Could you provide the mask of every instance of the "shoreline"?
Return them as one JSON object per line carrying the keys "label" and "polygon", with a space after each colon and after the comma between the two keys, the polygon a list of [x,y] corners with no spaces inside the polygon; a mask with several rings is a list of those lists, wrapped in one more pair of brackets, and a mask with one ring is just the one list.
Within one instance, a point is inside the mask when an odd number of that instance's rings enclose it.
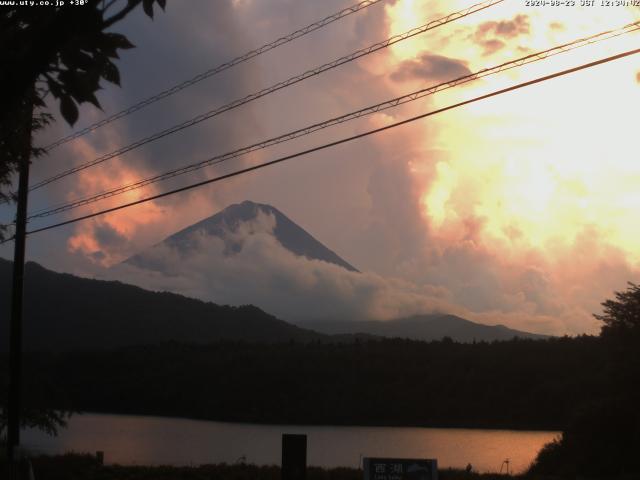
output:
{"label": "shoreline", "polygon": [[[103,465],[94,455],[70,453],[62,455],[39,455],[30,459],[35,476],[40,480],[67,478],[74,480],[87,480],[97,478],[101,480],[158,480],[203,480],[207,478],[215,478],[221,480],[281,480],[281,467],[276,465],[262,466],[245,463],[228,464],[224,463],[208,464],[196,466],[160,466],[138,465],[133,466],[113,465]],[[512,479],[519,480],[551,480],[558,477],[539,476],[526,473],[514,474],[486,473],[468,472],[462,469],[438,468],[439,480],[469,480],[473,479],[486,480]],[[349,467],[325,468],[308,466],[306,480],[363,480],[363,470]],[[6,465],[0,456],[0,474]]]}
{"label": "shoreline", "polygon": [[[253,465],[279,465],[281,436],[287,433],[307,435],[309,446],[307,464],[323,468],[357,468],[360,464],[359,457],[437,458],[442,468],[464,468],[469,462],[480,472],[496,472],[505,458],[512,459],[511,468],[518,473],[525,471],[542,448],[559,437],[560,432],[474,429],[403,427],[369,427],[254,424],[204,421],[171,417],[138,416],[113,414],[87,413],[71,418],[68,430],[61,430],[59,438],[48,437],[34,430],[25,432],[22,443],[34,454],[61,455],[68,451],[87,453],[104,450],[106,463],[132,466],[138,464],[184,466],[227,462],[232,463],[242,457]],[[130,448],[122,448],[122,444],[130,444]]]}
{"label": "shoreline", "polygon": [[289,422],[265,421],[222,420],[193,416],[178,416],[169,414],[165,415],[158,413],[134,413],[128,412],[124,413],[109,411],[93,411],[83,411],[73,412],[70,418],[75,416],[92,415],[130,417],[138,417],[187,421],[217,423],[231,425],[262,426],[269,427],[290,427],[337,428],[408,428],[440,430],[465,430],[499,432],[507,432],[511,431],[524,432],[558,434],[562,434],[562,427],[556,429],[507,426],[487,427],[489,426],[467,426],[404,424],[381,424],[321,423],[293,423]]}

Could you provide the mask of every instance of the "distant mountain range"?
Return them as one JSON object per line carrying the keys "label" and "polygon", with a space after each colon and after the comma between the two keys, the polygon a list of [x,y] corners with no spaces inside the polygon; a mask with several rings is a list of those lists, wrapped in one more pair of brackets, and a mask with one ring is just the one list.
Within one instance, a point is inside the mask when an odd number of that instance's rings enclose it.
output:
{"label": "distant mountain range", "polygon": [[[240,340],[253,342],[312,341],[331,342],[382,337],[396,337],[429,341],[447,337],[460,342],[508,340],[514,337],[529,338],[546,338],[543,336],[510,329],[502,325],[486,326],[452,315],[434,314],[389,321],[328,321],[300,322],[296,325],[283,321],[255,306],[222,306],[173,293],[154,292],[120,282],[88,279],[50,271],[35,263],[26,264],[24,340],[26,348],[34,350],[103,349],[130,345],[154,344],[171,341],[190,343],[209,343],[221,340]],[[246,235],[237,234],[241,228],[272,235],[285,248],[296,255],[333,264],[360,275],[356,269],[272,206],[245,201],[231,206],[216,214],[170,236],[159,244],[126,260],[126,264],[163,273],[163,255],[153,255],[154,248],[163,245],[185,256],[202,245],[197,242],[204,236],[212,236],[224,242],[224,255],[230,257],[241,252]],[[0,338],[7,339],[11,284],[11,262],[0,259]],[[6,342],[0,342],[0,351],[7,348]]]}
{"label": "distant mountain range", "polygon": [[[352,272],[357,272],[358,270],[321,243],[273,206],[245,201],[239,204],[233,204],[216,214],[192,225],[166,238],[159,245],[168,246],[184,255],[188,254],[198,247],[197,243],[200,235],[215,237],[223,240],[225,245],[225,254],[230,255],[237,253],[242,249],[242,245],[234,235],[242,225],[246,225],[257,219],[260,214],[273,217],[275,221],[272,233],[279,243],[286,249],[298,256],[303,256],[309,259],[322,261],[338,265]],[[142,252],[124,261],[127,263],[145,269],[162,271],[163,267],[154,257],[146,252]]]}
{"label": "distant mountain range", "polygon": [[[33,262],[26,264],[24,339],[26,350],[104,349],[130,345],[155,344],[170,341],[190,343],[209,343],[221,340],[238,340],[254,342],[312,341],[331,342],[350,342],[356,339],[373,339],[377,337],[398,337],[419,340],[438,340],[448,336],[458,342],[506,340],[517,336],[523,338],[544,338],[544,336],[513,330],[503,326],[485,326],[451,315],[427,315],[385,322],[367,321],[318,322],[293,325],[283,321],[253,306],[222,306],[166,292],[153,292],[119,282],[88,279],[50,271]],[[0,259],[0,338],[8,339],[8,328],[11,272],[12,262]],[[0,350],[6,350],[7,344],[0,342]]]}
{"label": "distant mountain range", "polygon": [[404,338],[427,341],[438,340],[448,337],[455,341],[460,342],[508,340],[515,337],[533,339],[549,338],[547,336],[511,329],[503,325],[483,325],[452,315],[442,314],[416,315],[409,318],[385,321],[324,321],[299,323],[299,325],[312,330],[330,335],[345,334],[366,334],[379,337],[398,338]]}
{"label": "distant mountain range", "polygon": [[[206,343],[222,340],[240,340],[258,342],[307,341],[328,339],[327,336],[286,323],[253,306],[221,306],[171,293],[153,292],[119,282],[88,279],[50,271],[33,262],[28,262],[26,266],[24,314],[24,343],[27,350],[41,350],[98,349],[176,341],[188,343]],[[7,350],[12,262],[0,258],[0,350]]]}

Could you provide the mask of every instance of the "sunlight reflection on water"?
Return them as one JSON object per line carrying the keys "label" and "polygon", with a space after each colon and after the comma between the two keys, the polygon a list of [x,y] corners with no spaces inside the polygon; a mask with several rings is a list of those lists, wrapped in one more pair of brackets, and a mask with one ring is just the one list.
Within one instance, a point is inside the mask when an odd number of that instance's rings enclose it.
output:
{"label": "sunlight reflection on water", "polygon": [[303,433],[308,435],[308,465],[327,467],[358,467],[362,456],[422,458],[437,458],[440,467],[464,468],[470,462],[478,472],[498,472],[503,461],[508,458],[513,472],[517,473],[526,469],[543,445],[558,436],[559,432],[463,429],[376,427],[296,426],[246,424],[200,421],[173,418],[96,414],[81,414],[71,418],[67,427],[55,439],[33,430],[24,430],[22,443],[32,451],[40,453],[88,452],[105,451],[105,463],[129,465],[193,465],[224,462],[232,464],[244,455],[247,462],[260,465],[279,464],[281,455],[281,434],[286,433]]}

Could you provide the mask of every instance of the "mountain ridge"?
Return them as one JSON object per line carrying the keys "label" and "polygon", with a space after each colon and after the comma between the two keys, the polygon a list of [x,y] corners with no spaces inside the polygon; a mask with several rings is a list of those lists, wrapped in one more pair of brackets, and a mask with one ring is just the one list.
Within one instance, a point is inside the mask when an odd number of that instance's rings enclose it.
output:
{"label": "mountain ridge", "polygon": [[296,325],[329,335],[342,334],[364,334],[389,338],[405,338],[414,340],[429,341],[440,340],[446,337],[458,342],[509,340],[515,337],[530,339],[542,339],[549,338],[549,336],[512,329],[503,325],[486,325],[478,323],[450,314],[436,313],[432,314],[426,314],[391,320],[379,321],[327,321],[295,322]]}
{"label": "mountain ridge", "polygon": [[[236,306],[219,305],[168,292],[155,292],[121,282],[83,278],[71,274],[54,272],[34,262],[27,262],[25,267],[24,342],[26,350],[41,350],[106,349],[132,345],[155,344],[171,341],[203,344],[223,340],[234,340],[260,342],[304,341],[327,340],[329,336],[292,325],[252,305]],[[8,338],[12,261],[0,259],[0,337]],[[8,348],[6,342],[1,342],[0,351]]]}
{"label": "mountain ridge", "polygon": [[[245,224],[257,219],[260,214],[272,215],[275,221],[273,235],[284,248],[298,256],[303,256],[309,259],[322,261],[340,266],[349,271],[358,272],[356,268],[347,262],[276,208],[270,205],[245,200],[238,204],[233,204],[214,214],[176,232],[150,248],[153,248],[164,244],[178,251],[182,254],[187,254],[196,247],[195,233],[202,232],[209,236],[220,238],[225,242],[225,254],[232,255],[239,252],[243,246],[233,239],[231,234],[237,231],[241,224]],[[155,269],[154,262],[148,259],[144,251],[127,259],[123,262],[140,268]]]}
{"label": "mountain ridge", "polygon": [[[285,322],[253,305],[235,306],[219,305],[168,292],[155,292],[121,282],[82,278],[71,274],[54,272],[34,262],[27,262],[25,281],[25,315],[24,328],[25,350],[86,350],[161,343],[171,341],[202,344],[225,340],[267,343],[290,341],[350,342],[384,337],[405,338],[422,341],[440,340],[445,337],[461,342],[507,340],[514,338],[544,339],[548,336],[514,330],[502,325],[489,326],[475,323],[453,315],[442,314],[415,316],[404,319],[383,321],[361,321]],[[11,274],[12,262],[0,258],[0,313],[0,331],[2,338],[8,338]],[[425,330],[428,324],[439,325],[439,329]],[[5,350],[8,345],[2,344],[0,350]]]}

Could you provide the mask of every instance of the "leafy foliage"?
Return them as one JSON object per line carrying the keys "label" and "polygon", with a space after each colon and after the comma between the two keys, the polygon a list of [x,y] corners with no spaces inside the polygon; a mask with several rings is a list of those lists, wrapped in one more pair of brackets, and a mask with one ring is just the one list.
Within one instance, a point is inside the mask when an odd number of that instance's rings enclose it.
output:
{"label": "leafy foliage", "polygon": [[[151,292],[119,283],[86,279],[51,272],[31,262],[27,266],[26,295],[39,300],[26,303],[25,345],[31,350],[86,350],[77,352],[28,355],[31,371],[69,393],[67,408],[249,421],[386,424],[539,428],[561,428],[568,424],[574,408],[586,398],[607,395],[613,386],[607,345],[598,338],[589,337],[468,344],[459,344],[449,339],[432,343],[397,340],[338,344],[337,340],[288,325],[254,307],[224,307],[171,294]],[[0,262],[0,290],[9,277],[10,262]],[[170,340],[201,345],[166,343]]]}
{"label": "leafy foliage", "polygon": [[[58,101],[61,115],[72,126],[78,119],[78,105],[89,102],[100,109],[97,93],[101,80],[120,85],[120,75],[114,60],[118,58],[118,51],[133,48],[133,44],[123,35],[108,30],[141,4],[146,14],[152,18],[154,3],[165,9],[166,0],[127,0],[118,11],[113,11],[120,2],[95,0],[88,0],[86,5],[72,8],[66,7],[29,8],[22,6],[2,6],[0,12],[0,106],[0,201],[12,200],[12,196],[7,190],[23,157],[31,158],[44,152],[31,147],[31,126],[35,130],[47,124],[53,117],[37,112],[46,108],[46,98],[49,93]],[[0,241],[4,229],[0,226]]]}
{"label": "leafy foliage", "polygon": [[545,474],[554,473],[570,478],[596,476],[636,478],[640,475],[640,464],[637,460],[637,453],[640,449],[640,355],[640,286],[630,282],[627,291],[615,292],[615,299],[609,299],[602,303],[604,314],[594,316],[603,323],[600,340],[604,355],[602,364],[598,367],[604,374],[598,390],[586,396],[578,404],[570,422],[564,430],[562,439],[547,446],[540,454],[532,468],[533,472]]}
{"label": "leafy foliage", "polygon": [[[3,68],[2,83],[16,87],[19,94],[18,101],[26,98],[26,94],[37,81],[41,81],[49,92],[60,101],[60,111],[67,122],[74,124],[78,117],[77,105],[88,102],[100,108],[95,92],[100,89],[100,79],[119,85],[120,81],[119,71],[113,61],[119,57],[118,50],[134,48],[133,44],[122,34],[106,31],[142,3],[144,11],[149,17],[153,17],[153,6],[156,2],[161,8],[165,8],[166,0],[128,0],[120,10],[110,14],[116,2],[110,1],[89,0],[87,5],[81,8],[56,8],[42,9],[15,7],[4,8],[0,13],[1,39],[3,46],[2,62]],[[44,103],[40,97],[35,106],[44,107]]]}
{"label": "leafy foliage", "polygon": [[604,314],[600,315],[594,315],[597,319],[603,322],[602,333],[603,336],[612,336],[623,337],[627,335],[638,335],[640,332],[640,285],[630,282],[627,290],[622,292],[615,292],[615,299],[609,299],[602,303]]}
{"label": "leafy foliage", "polygon": [[640,414],[635,403],[619,398],[590,402],[578,409],[571,422],[564,432],[561,439],[545,446],[538,456],[531,469],[531,473],[560,475],[564,478],[638,478],[640,468],[637,462],[637,453],[640,449]]}
{"label": "leafy foliage", "polygon": [[[68,407],[68,399],[56,384],[47,378],[43,378],[38,375],[29,374],[24,379],[24,388],[31,393],[23,399],[21,415],[21,427],[26,428],[37,428],[50,435],[57,435],[59,429],[66,426],[66,421],[72,412]],[[0,439],[6,432],[7,424],[6,397],[8,390],[8,364],[4,363],[0,367]],[[52,404],[57,404],[55,409],[51,408]]]}
{"label": "leafy foliage", "polygon": [[[42,409],[32,408],[23,410],[21,421],[22,428],[37,428],[52,436],[57,435],[59,429],[65,427],[67,418],[72,414],[62,410]],[[0,437],[5,433],[7,426],[7,413],[5,409],[0,406]]]}
{"label": "leafy foliage", "polygon": [[558,429],[568,424],[574,406],[598,389],[604,380],[599,374],[603,351],[597,338],[586,337],[577,339],[517,340],[505,342],[468,344],[388,340],[349,343],[291,342],[274,343],[224,342],[201,346],[172,343],[109,350],[59,353],[31,353],[26,356],[33,375],[48,379],[68,394],[68,406],[76,410],[174,416],[215,420],[298,424],[385,425],[498,428],[527,428]]}
{"label": "leafy foliage", "polygon": [[[49,93],[59,101],[60,114],[72,126],[78,120],[78,105],[87,102],[101,108],[95,92],[100,89],[100,79],[120,85],[120,74],[112,59],[118,58],[118,51],[134,47],[125,36],[107,30],[124,18],[141,3],[146,14],[152,18],[154,3],[165,9],[166,0],[128,0],[115,11],[116,1],[88,0],[85,5],[72,8],[64,7],[30,8],[22,6],[3,6],[0,10],[0,113],[0,201],[11,201],[15,197],[7,191],[20,165],[46,152],[32,146],[32,133],[45,127],[54,118],[42,110],[46,108],[45,98]],[[68,412],[61,410],[52,410],[46,405],[31,407],[23,412],[22,420],[25,426],[34,426],[54,435],[58,427],[63,426]],[[0,398],[0,433],[6,426],[5,398]],[[8,226],[0,224],[0,241],[4,238]]]}

